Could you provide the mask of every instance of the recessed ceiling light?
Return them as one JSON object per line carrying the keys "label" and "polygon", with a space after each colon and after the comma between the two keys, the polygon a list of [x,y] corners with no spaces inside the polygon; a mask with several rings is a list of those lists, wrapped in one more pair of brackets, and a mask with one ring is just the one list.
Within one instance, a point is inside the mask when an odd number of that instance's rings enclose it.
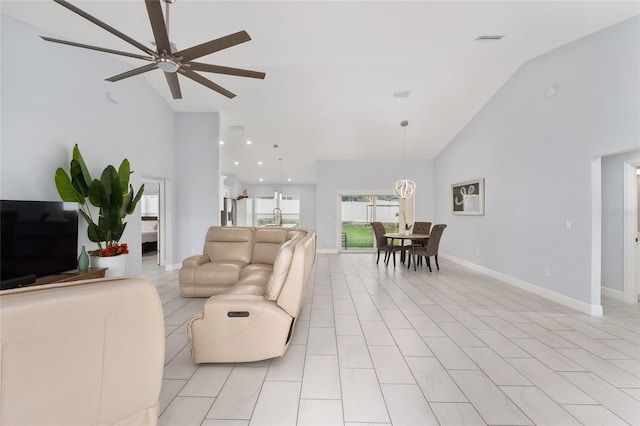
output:
{"label": "recessed ceiling light", "polygon": [[247,145],[251,145],[252,143],[252,141],[251,140],[247,140],[246,143]]}
{"label": "recessed ceiling light", "polygon": [[239,163],[240,162],[236,161],[235,160],[234,165],[239,165]]}
{"label": "recessed ceiling light", "polygon": [[259,181],[262,182],[263,180],[263,178],[259,178]]}
{"label": "recessed ceiling light", "polygon": [[262,161],[258,161],[258,165],[262,165],[264,163]]}
{"label": "recessed ceiling light", "polygon": [[290,178],[286,179],[290,182],[293,180]]}
{"label": "recessed ceiling light", "polygon": [[503,35],[482,35],[475,38],[476,43],[477,42],[494,41],[498,41],[502,39],[505,36]]}
{"label": "recessed ceiling light", "polygon": [[245,131],[244,126],[240,125],[231,125],[230,128],[233,131]]}
{"label": "recessed ceiling light", "polygon": [[224,141],[222,140],[219,141],[220,145],[224,145]]}
{"label": "recessed ceiling light", "polygon": [[410,93],[410,91],[403,91],[399,92],[394,92],[394,97],[397,98],[405,98],[409,97]]}

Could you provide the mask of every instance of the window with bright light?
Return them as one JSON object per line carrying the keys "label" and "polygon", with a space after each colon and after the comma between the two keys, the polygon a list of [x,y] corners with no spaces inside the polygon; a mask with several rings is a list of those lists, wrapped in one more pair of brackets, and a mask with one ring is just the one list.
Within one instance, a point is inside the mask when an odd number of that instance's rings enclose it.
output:
{"label": "window with bright light", "polygon": [[273,194],[269,195],[257,195],[255,198],[255,211],[256,223],[258,227],[263,226],[275,225],[278,213],[276,208],[281,209],[282,225],[286,227],[300,227],[300,195],[282,195],[282,198],[278,200],[274,199]]}

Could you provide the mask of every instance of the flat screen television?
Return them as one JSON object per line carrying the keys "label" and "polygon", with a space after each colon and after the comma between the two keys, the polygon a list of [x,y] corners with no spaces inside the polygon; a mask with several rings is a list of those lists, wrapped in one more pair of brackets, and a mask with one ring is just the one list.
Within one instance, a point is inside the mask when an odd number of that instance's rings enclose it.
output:
{"label": "flat screen television", "polygon": [[0,289],[15,288],[35,281],[37,277],[61,273],[77,268],[78,224],[78,208],[77,203],[42,201],[24,201],[0,200],[0,214],[1,218],[0,233]]}

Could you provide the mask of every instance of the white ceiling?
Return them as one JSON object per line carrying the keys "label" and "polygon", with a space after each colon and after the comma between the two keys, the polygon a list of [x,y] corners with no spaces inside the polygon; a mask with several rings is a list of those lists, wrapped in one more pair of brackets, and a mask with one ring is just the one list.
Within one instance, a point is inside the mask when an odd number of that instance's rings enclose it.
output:
{"label": "white ceiling", "polygon": [[[238,96],[231,100],[180,76],[183,100],[173,100],[159,69],[134,78],[146,78],[175,111],[219,111],[221,116],[221,168],[223,174],[235,175],[243,184],[272,183],[281,179],[276,157],[282,157],[282,181],[290,177],[293,183],[315,183],[315,161],[319,159],[401,159],[403,135],[400,120],[409,119],[406,136],[407,151],[411,158],[434,158],[523,63],[540,54],[639,14],[640,2],[594,1],[409,2],[391,1],[279,1],[209,1],[177,0],[170,10],[170,39],[181,49],[245,29],[253,40],[197,60],[202,62],[266,72],[265,80],[202,73]],[[52,1],[1,1],[2,12],[70,41],[137,53],[135,48]],[[153,38],[143,0],[114,1],[72,0],[74,5],[148,46]],[[474,42],[475,37],[488,34],[505,35],[500,42]],[[147,62],[123,58],[123,72]],[[411,91],[409,98],[393,98],[397,91]],[[243,125],[245,131],[231,131],[230,125]],[[86,50],[68,46],[82,56]],[[549,87],[554,84],[553,76],[549,76]],[[102,80],[111,75],[95,75]],[[118,94],[118,83],[114,83],[114,92]],[[272,146],[279,143],[278,153]]]}

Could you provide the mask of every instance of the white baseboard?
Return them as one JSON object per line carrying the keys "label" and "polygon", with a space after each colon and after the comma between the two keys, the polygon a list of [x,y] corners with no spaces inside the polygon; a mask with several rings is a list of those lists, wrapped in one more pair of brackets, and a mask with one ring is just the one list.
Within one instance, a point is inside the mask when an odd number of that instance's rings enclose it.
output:
{"label": "white baseboard", "polygon": [[165,267],[165,271],[168,272],[179,270],[181,267],[182,266],[181,263],[177,263],[179,264],[166,264]]}
{"label": "white baseboard", "polygon": [[316,252],[318,254],[338,254],[340,250],[336,249],[317,249]]}
{"label": "white baseboard", "polygon": [[601,294],[604,296],[608,297],[624,302],[624,292],[606,287],[602,286],[604,287],[601,287]]}
{"label": "white baseboard", "polygon": [[592,305],[561,294],[538,286],[511,276],[490,269],[459,258],[443,253],[439,253],[440,257],[447,259],[497,279],[505,283],[529,292],[581,312],[594,316],[603,316],[603,311],[602,305]]}

